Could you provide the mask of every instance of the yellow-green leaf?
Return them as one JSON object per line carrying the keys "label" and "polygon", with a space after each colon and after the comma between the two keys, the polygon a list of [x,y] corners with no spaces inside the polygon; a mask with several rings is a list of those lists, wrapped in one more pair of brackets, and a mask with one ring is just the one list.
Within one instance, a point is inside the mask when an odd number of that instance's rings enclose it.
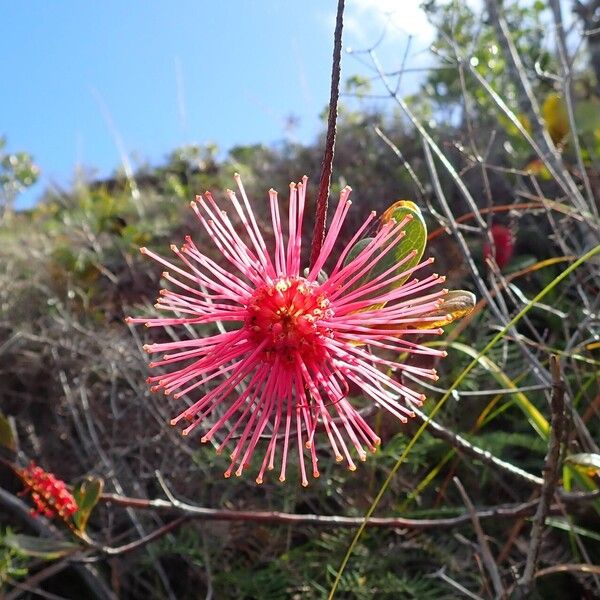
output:
{"label": "yellow-green leaf", "polygon": [[564,460],[579,467],[583,467],[587,474],[591,476],[598,474],[600,471],[600,454],[592,453],[580,453],[576,454],[570,455]]}
{"label": "yellow-green leaf", "polygon": [[76,485],[73,491],[73,495],[78,505],[78,510],[73,516],[74,523],[79,531],[84,531],[90,516],[91,512],[98,501],[103,489],[104,481],[100,478],[89,476]]}
{"label": "yellow-green leaf", "polygon": [[[383,214],[381,218],[381,224],[389,223],[392,219],[399,223],[408,216],[412,219],[403,227],[404,237],[395,244],[393,249],[380,260],[369,274],[370,279],[390,268],[394,263],[399,263],[415,250],[415,255],[399,267],[398,273],[408,270],[418,264],[421,260],[425,250],[427,239],[427,230],[425,222],[419,207],[411,201],[405,200],[400,200],[391,205]],[[409,275],[391,284],[392,289],[398,287],[406,281]]]}
{"label": "yellow-green leaf", "polygon": [[544,119],[547,129],[552,139],[555,144],[561,143],[569,133],[570,130],[566,104],[562,96],[556,93],[550,93],[546,98],[541,108],[542,115]]}
{"label": "yellow-green leaf", "polygon": [[12,452],[16,452],[16,442],[10,422],[4,414],[0,412],[0,446],[5,448]]}
{"label": "yellow-green leaf", "polygon": [[[400,200],[393,204],[383,213],[380,222],[382,226],[392,220],[400,222],[408,216],[410,220],[403,228],[404,236],[394,244],[392,248],[379,260],[375,254],[373,258],[374,266],[357,285],[363,284],[391,268],[396,263],[400,263],[405,260],[398,268],[397,275],[415,266],[420,262],[426,246],[427,236],[426,225],[421,212],[416,204],[407,200]],[[364,238],[355,244],[347,256],[344,264],[348,264],[354,260],[367,245],[371,242],[373,238]],[[393,289],[402,285],[411,275],[407,275],[390,285],[389,289]],[[409,254],[414,252],[414,256],[406,260]],[[390,278],[395,275],[392,271]],[[384,294],[384,289],[379,291]]]}
{"label": "yellow-green leaf", "polygon": [[440,317],[440,321],[419,323],[415,327],[428,329],[442,327],[447,325],[471,313],[475,306],[476,302],[476,298],[474,294],[468,291],[462,290],[452,290],[444,297],[443,302],[439,309],[426,314],[427,317],[436,316]]}

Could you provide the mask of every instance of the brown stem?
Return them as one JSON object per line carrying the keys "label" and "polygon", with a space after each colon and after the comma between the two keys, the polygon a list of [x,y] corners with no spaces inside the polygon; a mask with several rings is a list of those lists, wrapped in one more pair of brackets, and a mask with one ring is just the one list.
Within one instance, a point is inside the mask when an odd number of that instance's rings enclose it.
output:
{"label": "brown stem", "polygon": [[343,18],[345,0],[338,0],[336,23],[334,35],[334,45],[328,120],[324,156],[322,161],[316,208],[316,216],[311,249],[310,266],[314,265],[320,252],[324,240],[327,211],[335,144],[337,115],[338,109],[339,86],[341,69],[341,57]]}
{"label": "brown stem", "polygon": [[536,572],[535,576],[536,578],[558,573],[562,573],[569,572],[585,574],[600,574],[600,566],[591,564],[576,564],[569,563],[565,564],[556,565],[542,569]]}
{"label": "brown stem", "polygon": [[189,520],[189,516],[182,516],[174,520],[153,531],[145,536],[139,539],[124,545],[117,547],[102,547],[101,550],[105,555],[114,556],[125,554],[141,548],[154,541],[162,537],[173,530],[177,528],[188,520]]}
{"label": "brown stem", "polygon": [[[231,510],[210,508],[193,505],[178,501],[174,502],[160,499],[151,499],[133,498],[109,493],[101,494],[100,501],[117,506],[150,510],[179,515],[199,520],[257,522],[269,524],[305,525],[321,527],[356,528],[363,523],[364,517],[348,517],[336,515],[297,514],[274,511]],[[471,518],[469,514],[462,514],[455,517],[432,519],[414,519],[398,517],[380,518],[371,518],[367,523],[368,527],[402,528],[418,530],[443,529],[458,527],[470,522]],[[517,504],[503,505],[482,509],[476,514],[480,520],[504,518],[513,518],[532,515],[537,508],[538,500]],[[560,514],[560,507],[554,504],[550,509],[550,514]],[[594,499],[596,494],[581,496],[582,502]]]}
{"label": "brown stem", "polygon": [[493,556],[486,536],[481,526],[479,517],[472,502],[458,477],[454,477],[454,482],[461,496],[466,507],[473,525],[478,541],[483,562],[492,581],[496,598],[505,598],[505,591],[503,587],[498,568]]}
{"label": "brown stem", "polygon": [[559,361],[557,355],[551,355],[550,360],[551,372],[553,380],[553,391],[551,399],[552,424],[544,470],[544,480],[538,506],[533,520],[530,541],[524,573],[518,584],[526,598],[530,594],[537,565],[545,522],[551,502],[557,487],[560,464],[560,453],[565,421],[564,386],[561,374]]}

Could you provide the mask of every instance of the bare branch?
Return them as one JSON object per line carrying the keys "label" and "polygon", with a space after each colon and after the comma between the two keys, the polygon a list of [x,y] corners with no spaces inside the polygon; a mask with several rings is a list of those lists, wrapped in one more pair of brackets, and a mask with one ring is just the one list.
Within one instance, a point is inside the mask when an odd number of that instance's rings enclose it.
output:
{"label": "bare branch", "polygon": [[[99,499],[105,503],[129,508],[151,510],[172,514],[186,515],[190,518],[211,521],[228,521],[259,522],[271,524],[305,525],[323,527],[355,528],[363,524],[365,518],[333,515],[300,514],[275,511],[231,510],[210,508],[189,504],[178,500],[174,503],[168,500],[135,498],[108,493],[103,493]],[[366,526],[371,527],[402,528],[418,530],[454,528],[468,523],[471,519],[467,513],[455,517],[432,519],[413,519],[398,517],[374,517],[368,520]],[[479,520],[505,518],[514,518],[533,515],[539,502],[535,500],[526,503],[494,506],[483,509],[477,513]],[[575,497],[569,498],[568,502],[586,502],[597,498],[598,494],[579,494]],[[551,514],[561,514],[559,505],[553,505],[550,509]]]}
{"label": "bare branch", "polygon": [[551,355],[550,360],[553,382],[553,391],[551,399],[552,423],[544,469],[544,480],[537,510],[533,520],[530,542],[525,569],[519,582],[519,586],[526,596],[531,590],[540,550],[545,522],[551,501],[556,489],[560,464],[560,452],[565,422],[564,403],[564,396],[565,390],[560,369],[560,365],[557,355]]}
{"label": "bare branch", "polygon": [[543,479],[527,472],[512,464],[498,458],[488,451],[474,445],[459,435],[454,433],[428,417],[416,407],[412,406],[411,409],[414,412],[418,419],[427,424],[428,431],[434,436],[447,442],[455,448],[474,459],[479,461],[530,485],[541,486],[543,483]]}
{"label": "bare branch", "polygon": [[488,572],[497,598],[501,598],[505,597],[505,593],[497,566],[488,543],[487,538],[481,526],[480,520],[477,514],[476,510],[458,477],[454,477],[453,480],[461,496],[466,507],[477,537],[481,553],[481,557]]}

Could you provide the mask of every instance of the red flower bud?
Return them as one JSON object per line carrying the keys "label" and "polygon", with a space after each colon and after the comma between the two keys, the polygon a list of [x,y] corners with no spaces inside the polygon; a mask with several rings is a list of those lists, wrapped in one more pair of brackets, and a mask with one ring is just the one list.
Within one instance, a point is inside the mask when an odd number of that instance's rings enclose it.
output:
{"label": "red flower bud", "polygon": [[17,470],[17,473],[30,493],[36,509],[32,511],[35,514],[42,514],[49,518],[58,516],[66,520],[79,509],[74,498],[68,490],[64,481],[57,478],[51,473],[45,471],[33,462],[26,468]]}

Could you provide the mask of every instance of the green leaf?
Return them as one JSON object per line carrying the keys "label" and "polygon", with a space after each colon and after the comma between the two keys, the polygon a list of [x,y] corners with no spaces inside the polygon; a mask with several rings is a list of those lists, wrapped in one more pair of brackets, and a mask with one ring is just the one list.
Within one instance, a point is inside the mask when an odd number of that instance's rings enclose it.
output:
{"label": "green leaf", "polygon": [[76,485],[73,491],[73,495],[78,505],[78,510],[73,516],[74,523],[79,531],[84,531],[90,516],[91,512],[98,501],[103,489],[104,481],[100,478],[89,476]]}
{"label": "green leaf", "polygon": [[[369,274],[369,278],[373,278],[391,267],[394,263],[399,263],[408,256],[411,252],[415,251],[415,255],[399,267],[397,274],[416,266],[421,260],[427,243],[427,228],[419,207],[413,202],[406,200],[396,202],[385,211],[381,219],[382,224],[388,223],[392,219],[399,223],[408,216],[412,219],[403,227],[404,237],[395,244],[393,249],[385,255],[382,260],[378,261],[374,268]],[[410,276],[410,274],[392,284],[391,289],[401,286]]]}
{"label": "green leaf", "polygon": [[358,241],[350,250],[344,261],[344,266],[348,265],[358,257],[358,256],[364,249],[374,238],[368,237],[369,238],[364,238]]}
{"label": "green leaf", "polygon": [[569,455],[565,460],[570,463],[584,468],[586,470],[592,475],[598,473],[600,470],[600,454],[590,453],[579,453],[577,454]]}
{"label": "green leaf", "polygon": [[589,529],[575,525],[564,519],[553,517],[548,517],[546,520],[546,525],[549,526],[566,531],[575,533],[581,536],[589,538],[600,542],[600,535],[597,531],[593,531]]}
{"label": "green leaf", "polygon": [[4,447],[12,452],[16,452],[17,448],[16,441],[13,432],[12,427],[8,419],[4,414],[0,412],[0,446]]}
{"label": "green leaf", "polygon": [[62,540],[57,540],[46,538],[42,538],[8,532],[5,538],[5,543],[18,552],[25,555],[43,558],[47,560],[52,560],[60,558],[73,553],[80,549],[79,545]]}
{"label": "green leaf", "polygon": [[[410,201],[402,200],[395,203],[383,213],[381,220],[382,225],[392,220],[399,222],[408,216],[412,218],[403,228],[405,235],[394,244],[393,248],[386,253],[384,257],[378,260],[376,253],[373,257],[374,267],[357,283],[357,287],[371,280],[392,267],[395,263],[399,263],[414,251],[416,253],[399,267],[396,273],[391,272],[390,277],[403,272],[415,266],[420,262],[426,246],[427,236],[427,228],[420,210],[417,205]],[[345,266],[353,261],[374,238],[364,238],[356,243],[349,252],[344,262]],[[390,285],[389,289],[393,289],[402,285],[411,275],[407,275]],[[385,290],[381,290],[377,293],[384,293]]]}

